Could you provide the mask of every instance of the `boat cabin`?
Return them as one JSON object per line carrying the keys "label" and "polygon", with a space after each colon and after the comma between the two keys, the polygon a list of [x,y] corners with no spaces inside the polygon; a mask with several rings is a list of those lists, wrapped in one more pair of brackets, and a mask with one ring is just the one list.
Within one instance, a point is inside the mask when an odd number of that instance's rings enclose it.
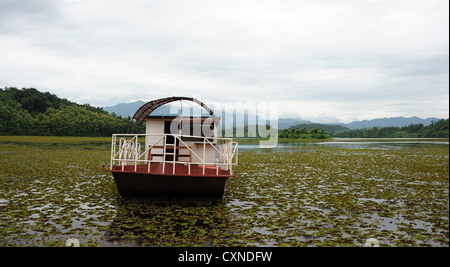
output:
{"label": "boat cabin", "polygon": [[[165,155],[165,161],[173,161],[175,156],[175,161],[180,162],[200,163],[204,160],[208,163],[214,163],[216,159],[216,151],[213,146],[204,146],[204,138],[211,137],[207,140],[213,144],[216,144],[217,138],[217,130],[214,124],[214,120],[210,117],[192,117],[170,116],[149,116],[145,119],[146,129],[146,134],[145,147],[153,146],[146,155],[146,159],[162,161]],[[172,135],[180,135],[179,139]],[[167,138],[160,138],[165,134]],[[184,144],[180,145],[181,140]]]}

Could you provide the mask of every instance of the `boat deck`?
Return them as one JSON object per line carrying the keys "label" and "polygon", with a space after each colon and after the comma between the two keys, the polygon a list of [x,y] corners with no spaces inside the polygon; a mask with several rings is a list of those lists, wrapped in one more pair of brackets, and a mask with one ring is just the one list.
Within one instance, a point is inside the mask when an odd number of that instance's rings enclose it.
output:
{"label": "boat deck", "polygon": [[111,170],[106,170],[104,171],[116,172],[133,173],[155,175],[161,175],[184,176],[192,176],[221,177],[234,177],[234,173],[230,175],[230,170],[223,169],[216,166],[206,166],[194,164],[185,164],[175,163],[175,168],[173,163],[152,162],[145,164],[130,165],[120,166],[112,166]]}

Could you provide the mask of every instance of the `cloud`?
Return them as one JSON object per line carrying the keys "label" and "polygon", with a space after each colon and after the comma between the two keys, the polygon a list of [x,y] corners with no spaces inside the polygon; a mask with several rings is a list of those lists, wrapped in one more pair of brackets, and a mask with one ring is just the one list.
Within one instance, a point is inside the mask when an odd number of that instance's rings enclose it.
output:
{"label": "cloud", "polygon": [[448,91],[448,42],[449,38],[448,1],[395,0],[391,1],[362,0],[316,1],[309,0],[213,1],[196,0],[138,1],[98,0],[56,1],[52,0],[24,1],[5,1],[0,1],[0,80],[4,86],[33,87],[51,92],[68,99],[106,106],[135,99],[148,99],[173,95],[200,95],[207,101],[279,101],[280,114],[293,117],[307,116],[325,121],[330,119],[347,120],[391,115],[448,117]]}
{"label": "cloud", "polygon": [[35,24],[42,25],[54,20],[58,15],[59,17],[57,9],[50,1],[46,0],[23,1],[19,2],[14,0],[2,0],[0,3],[0,33],[13,33],[21,30],[23,26],[27,28]]}

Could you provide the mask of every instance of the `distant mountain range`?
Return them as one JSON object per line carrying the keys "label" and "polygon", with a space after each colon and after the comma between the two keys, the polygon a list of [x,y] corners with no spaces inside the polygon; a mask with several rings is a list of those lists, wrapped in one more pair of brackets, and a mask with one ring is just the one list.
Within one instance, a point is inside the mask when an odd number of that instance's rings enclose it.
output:
{"label": "distant mountain range", "polygon": [[433,118],[435,117],[423,119],[415,116],[410,118],[400,117],[382,118],[370,120],[355,121],[347,124],[341,123],[335,123],[338,125],[344,126],[350,129],[358,129],[376,127],[400,127],[407,126],[413,124],[422,124],[425,126],[431,125],[432,121],[436,122],[440,120],[439,118]]}
{"label": "distant mountain range", "polygon": [[[415,116],[410,118],[400,117],[382,118],[370,120],[355,121],[350,123],[326,123],[329,125],[338,125],[352,129],[358,129],[376,127],[400,127],[407,126],[411,124],[422,124],[425,126],[431,125],[432,121],[437,122],[439,118],[430,118],[422,119]],[[139,108],[147,102],[142,101],[138,101],[130,103],[122,103],[112,106],[103,107],[103,109],[110,113],[114,113],[123,117],[132,117]],[[314,124],[315,122],[300,119],[282,118],[278,118],[278,129],[281,130],[294,126],[302,124]],[[178,113],[170,113],[170,106],[166,105],[155,110],[151,115],[178,115]],[[244,118],[244,124],[247,124],[247,119],[245,115],[239,114],[242,116],[236,116],[239,118]],[[223,114],[215,114],[223,117],[228,117],[233,115],[221,113]]]}
{"label": "distant mountain range", "polygon": [[139,108],[147,102],[143,101],[135,101],[137,102],[125,103],[120,103],[116,105],[103,107],[103,109],[110,113],[110,114],[114,113],[117,115],[124,117],[128,117],[128,116],[132,117]]}

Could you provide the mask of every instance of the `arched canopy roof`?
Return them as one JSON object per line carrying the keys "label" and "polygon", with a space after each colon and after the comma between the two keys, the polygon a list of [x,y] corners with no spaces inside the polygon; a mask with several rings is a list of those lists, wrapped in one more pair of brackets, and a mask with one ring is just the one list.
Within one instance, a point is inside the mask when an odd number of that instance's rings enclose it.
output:
{"label": "arched canopy roof", "polygon": [[168,97],[154,100],[147,103],[140,107],[136,112],[133,117],[136,121],[143,121],[148,115],[159,107],[172,102],[180,100],[185,100],[194,102],[198,104],[206,110],[211,116],[213,118],[216,129],[220,129],[219,121],[211,109],[210,109],[202,102],[194,98],[188,97],[178,97],[172,96],[174,97]]}

